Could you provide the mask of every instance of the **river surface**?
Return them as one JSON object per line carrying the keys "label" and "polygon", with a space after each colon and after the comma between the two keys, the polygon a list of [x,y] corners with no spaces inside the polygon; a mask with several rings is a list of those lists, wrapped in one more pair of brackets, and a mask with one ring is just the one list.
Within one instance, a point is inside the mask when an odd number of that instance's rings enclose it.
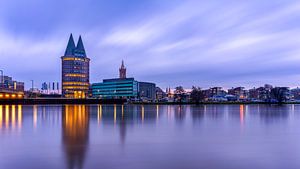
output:
{"label": "river surface", "polygon": [[99,168],[108,169],[229,169],[239,168],[244,169],[300,169],[300,105],[285,105],[281,106],[271,105],[179,105],[72,105],[35,105],[31,106],[13,105],[14,106],[0,105],[0,169],[95,169]]}

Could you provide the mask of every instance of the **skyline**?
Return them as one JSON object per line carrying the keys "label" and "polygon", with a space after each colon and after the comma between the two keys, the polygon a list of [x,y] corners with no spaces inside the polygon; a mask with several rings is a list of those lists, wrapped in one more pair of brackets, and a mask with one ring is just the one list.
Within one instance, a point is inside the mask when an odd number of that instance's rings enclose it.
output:
{"label": "skyline", "polygon": [[[0,52],[4,74],[25,82],[26,88],[30,88],[30,80],[35,80],[35,87],[39,87],[45,81],[61,81],[60,74],[60,58],[64,53],[69,34],[73,33],[76,42],[78,36],[82,35],[87,54],[91,59],[91,83],[98,82],[106,78],[118,77],[118,69],[123,59],[128,72],[128,76],[139,80],[153,82],[163,89],[170,86],[175,87],[181,85],[188,89],[193,85],[204,87],[221,86],[227,88],[242,86],[249,88],[267,83],[274,85],[294,87],[299,86],[300,69],[297,63],[300,63],[299,50],[299,33],[300,3],[296,1],[282,1],[263,2],[255,0],[250,2],[218,1],[209,2],[187,1],[183,2],[177,1],[168,2],[154,1],[129,1],[129,3],[121,1],[112,1],[108,3],[104,1],[79,1],[68,8],[64,7],[73,1],[58,1],[40,2],[33,0],[17,3],[4,0],[0,2]],[[64,12],[53,12],[60,10]]]}

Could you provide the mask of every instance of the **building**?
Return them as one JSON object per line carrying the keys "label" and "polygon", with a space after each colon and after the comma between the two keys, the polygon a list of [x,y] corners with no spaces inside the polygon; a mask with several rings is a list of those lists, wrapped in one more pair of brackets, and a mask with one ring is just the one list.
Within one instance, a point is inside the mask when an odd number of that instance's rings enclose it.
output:
{"label": "building", "polygon": [[138,96],[138,82],[132,78],[126,78],[126,69],[124,65],[124,61],[123,60],[121,66],[119,69],[119,78],[109,79],[104,79],[102,83],[96,83],[92,84],[92,96],[95,98],[137,98]]}
{"label": "building", "polygon": [[231,95],[235,96],[238,100],[242,100],[247,98],[248,94],[247,89],[246,91],[244,87],[235,87],[237,88],[228,89],[228,94]]}
{"label": "building", "polygon": [[0,76],[1,81],[0,82],[0,99],[12,99],[19,98],[19,99],[24,97],[24,84],[23,82],[19,82],[12,79],[12,77],[6,76],[2,75],[4,76]]}
{"label": "building", "polygon": [[116,79],[104,79],[102,83],[96,83],[92,84],[92,96],[96,98],[137,98],[138,94],[138,82],[133,79],[135,78],[122,78],[124,79],[118,78],[114,78]]}
{"label": "building", "polygon": [[60,94],[60,89],[59,84],[58,82],[54,82],[50,83],[50,82],[48,83],[44,82],[43,84],[42,82],[41,93],[44,94]]}
{"label": "building", "polygon": [[84,47],[81,36],[79,38],[77,45],[75,46],[74,40],[72,35],[71,33],[69,40],[64,56],[61,57],[62,63],[62,96],[68,98],[86,98],[88,93],[90,83],[89,82],[89,64],[90,60],[87,56]]}
{"label": "building", "polygon": [[157,101],[164,101],[166,99],[167,95],[160,87],[156,87],[156,97]]}
{"label": "building", "polygon": [[138,97],[142,100],[150,101],[154,101],[156,98],[156,85],[154,83],[144,82],[138,82]]}

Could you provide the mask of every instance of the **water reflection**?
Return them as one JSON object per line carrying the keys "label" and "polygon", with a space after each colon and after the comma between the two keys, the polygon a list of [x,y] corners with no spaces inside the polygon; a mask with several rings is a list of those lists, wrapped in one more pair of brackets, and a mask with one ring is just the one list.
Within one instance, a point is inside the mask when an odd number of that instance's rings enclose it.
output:
{"label": "water reflection", "polygon": [[69,169],[78,168],[83,168],[83,165],[88,145],[89,135],[89,107],[84,105],[65,105],[64,107],[63,105],[62,122],[62,130],[63,146],[65,151],[65,155],[68,162],[68,167]]}
{"label": "water reflection", "polygon": [[21,129],[22,125],[22,106],[20,105],[0,105],[0,129],[9,130]]}
{"label": "water reflection", "polygon": [[[254,164],[262,164],[265,156],[277,162],[282,158],[291,158],[299,156],[300,149],[297,145],[299,139],[298,135],[300,119],[300,105],[284,105],[280,106],[272,105],[167,105],[113,105],[36,105],[32,106],[12,105],[0,105],[0,167],[5,169],[20,168],[17,164],[29,168],[96,168],[104,164],[105,168],[119,168],[125,165],[129,168],[143,168],[142,164],[150,166],[145,168],[160,168],[156,166],[185,168],[189,168],[188,164],[197,168],[213,168],[215,162],[224,163],[232,168],[247,168],[249,162],[245,159],[251,159]],[[56,164],[56,166],[37,166],[37,159],[48,164]],[[277,159],[273,152],[280,152]],[[296,161],[292,168],[299,168]],[[14,160],[3,160],[9,156]],[[239,161],[238,166],[231,161]],[[15,135],[16,131],[21,134]]]}

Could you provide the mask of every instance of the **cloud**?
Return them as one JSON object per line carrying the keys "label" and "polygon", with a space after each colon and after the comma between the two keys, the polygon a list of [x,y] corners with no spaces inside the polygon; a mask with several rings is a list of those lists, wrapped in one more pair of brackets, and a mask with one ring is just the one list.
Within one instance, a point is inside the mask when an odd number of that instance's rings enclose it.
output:
{"label": "cloud", "polygon": [[[194,85],[200,85],[207,86],[215,84],[227,86],[239,84],[257,86],[259,80],[268,82],[282,84],[280,80],[285,78],[286,85],[296,85],[296,78],[300,72],[295,63],[300,61],[299,54],[300,14],[298,14],[300,3],[290,0],[277,0],[271,3],[257,0],[249,1],[199,1],[195,0],[187,1],[153,1],[149,2],[133,1],[122,3],[91,0],[87,2],[74,3],[71,8],[64,9],[64,13],[58,13],[54,10],[56,6],[68,4],[67,2],[45,2],[36,4],[32,2],[21,10],[22,17],[16,11],[21,8],[13,3],[5,5],[11,1],[2,2],[2,7],[0,19],[0,48],[1,60],[5,62],[4,68],[16,75],[23,72],[21,79],[28,79],[35,78],[42,82],[46,77],[42,75],[47,73],[47,79],[60,80],[60,56],[64,51],[69,33],[82,34],[84,43],[88,54],[91,59],[91,82],[100,81],[104,78],[117,77],[119,63],[124,58],[129,74],[139,80],[153,81],[159,84],[170,86],[180,83],[185,86]],[[24,64],[22,68],[14,69],[15,63]],[[96,10],[99,6],[103,10]],[[76,12],[79,8],[81,12]]]}

